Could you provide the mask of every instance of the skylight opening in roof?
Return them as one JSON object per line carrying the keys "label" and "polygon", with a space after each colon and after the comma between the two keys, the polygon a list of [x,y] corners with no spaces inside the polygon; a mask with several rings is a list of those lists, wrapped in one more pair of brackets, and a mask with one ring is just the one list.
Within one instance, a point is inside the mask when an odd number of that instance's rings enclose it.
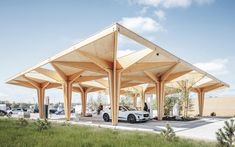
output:
{"label": "skylight opening in roof", "polygon": [[125,36],[120,34],[118,34],[118,40],[117,51],[117,55],[118,59],[120,57],[122,57],[135,52],[138,51],[145,49],[146,49],[146,47],[138,43],[133,40],[132,40]]}

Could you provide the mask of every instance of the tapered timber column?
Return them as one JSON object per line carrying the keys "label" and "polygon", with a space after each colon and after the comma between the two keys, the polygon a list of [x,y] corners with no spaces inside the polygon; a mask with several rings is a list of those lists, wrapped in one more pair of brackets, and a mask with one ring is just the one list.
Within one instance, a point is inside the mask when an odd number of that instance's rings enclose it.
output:
{"label": "tapered timber column", "polygon": [[204,102],[205,92],[201,90],[198,90],[198,104],[199,112],[199,116],[203,116]]}
{"label": "tapered timber column", "polygon": [[133,101],[133,106],[136,107],[137,105],[137,95],[135,95],[132,97]]}
{"label": "tapered timber column", "polygon": [[66,120],[68,121],[70,120],[71,112],[71,106],[72,90],[72,84],[71,82],[67,82],[62,85],[63,86],[64,102],[64,108]]}
{"label": "tapered timber column", "polygon": [[37,88],[38,103],[39,115],[39,116],[41,119],[44,118],[44,108],[43,110],[44,106],[44,102],[45,92],[45,88]]}
{"label": "tapered timber column", "polygon": [[145,93],[142,89],[141,94],[141,110],[145,109],[144,108],[145,102]]}
{"label": "tapered timber column", "polygon": [[69,121],[71,116],[71,109],[72,93],[72,86],[75,81],[76,83],[76,81],[81,75],[84,71],[84,70],[78,72],[73,74],[73,75],[68,76],[64,73],[65,72],[61,70],[55,63],[51,63],[52,66],[55,70],[57,74],[60,78],[60,82],[62,85],[63,92],[64,98],[64,108],[66,120]]}
{"label": "tapered timber column", "polygon": [[157,105],[158,120],[162,120],[162,118],[164,115],[164,99],[165,97],[164,88],[165,90],[164,85],[165,85],[163,81],[159,82],[155,84],[156,89]]}
{"label": "tapered timber column", "polygon": [[82,108],[82,116],[85,116],[86,114],[86,105],[87,97],[87,93],[83,92],[81,92],[81,96]]}
{"label": "tapered timber column", "polygon": [[38,102],[39,116],[41,119],[44,118],[44,104],[45,90],[48,86],[50,84],[49,82],[39,83],[32,79],[28,77],[27,78],[25,75],[21,77],[23,78],[37,90]]}
{"label": "tapered timber column", "polygon": [[118,121],[118,114],[119,104],[120,88],[120,79],[121,75],[120,71],[116,70],[112,70],[108,73],[109,87],[111,102],[112,118],[112,125],[117,125]]}

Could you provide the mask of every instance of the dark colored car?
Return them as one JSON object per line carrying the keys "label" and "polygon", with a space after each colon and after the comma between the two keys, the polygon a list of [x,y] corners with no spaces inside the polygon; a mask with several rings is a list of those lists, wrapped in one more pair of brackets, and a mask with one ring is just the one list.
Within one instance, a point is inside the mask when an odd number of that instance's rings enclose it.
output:
{"label": "dark colored car", "polygon": [[51,108],[50,110],[49,108],[49,113],[52,114],[56,113],[57,111],[57,109],[55,108]]}

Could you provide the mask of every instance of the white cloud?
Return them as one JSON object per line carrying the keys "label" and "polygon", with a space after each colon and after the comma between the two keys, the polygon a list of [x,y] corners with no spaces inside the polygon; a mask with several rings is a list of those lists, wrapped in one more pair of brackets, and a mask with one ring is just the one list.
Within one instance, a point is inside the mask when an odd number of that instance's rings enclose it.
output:
{"label": "white cloud", "polygon": [[162,26],[157,22],[153,19],[149,17],[124,17],[120,22],[121,24],[130,29],[136,32],[141,33],[145,33],[143,32],[147,33],[152,32],[162,31],[164,30]]}
{"label": "white cloud", "polygon": [[208,62],[204,62],[193,64],[203,70],[207,71],[207,72],[217,76],[220,75],[225,75],[229,73],[229,70],[227,68],[227,64],[229,60],[227,59],[216,59]]}
{"label": "white cloud", "polygon": [[165,20],[166,19],[164,11],[160,10],[156,10],[158,11],[154,11],[154,13],[158,18],[160,20]]}
{"label": "white cloud", "polygon": [[161,7],[166,8],[170,8],[181,7],[185,8],[190,6],[194,3],[202,5],[203,4],[209,4],[215,1],[213,0],[129,0],[130,2],[130,3],[142,5],[147,6]]}

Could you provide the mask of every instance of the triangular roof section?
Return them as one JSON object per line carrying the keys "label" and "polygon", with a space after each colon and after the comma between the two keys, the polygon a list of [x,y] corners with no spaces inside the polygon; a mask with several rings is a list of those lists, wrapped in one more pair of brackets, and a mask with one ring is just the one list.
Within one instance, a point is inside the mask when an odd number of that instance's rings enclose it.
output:
{"label": "triangular roof section", "polygon": [[[178,80],[187,79],[192,79],[196,80],[194,87],[195,91],[199,88],[204,88],[209,91],[222,87],[229,87],[229,85],[213,76],[165,50],[157,45],[119,24],[115,22],[115,24],[92,36],[78,43],[48,59],[18,74],[7,80],[7,83],[33,88],[29,83],[33,81],[40,83],[48,82],[51,84],[50,88],[58,87],[62,81],[61,76],[71,77],[77,75],[75,74],[80,73],[77,82],[85,82],[81,85],[92,86],[100,90],[103,89],[108,88],[107,84],[102,85],[99,81],[107,81],[107,72],[113,67],[113,63],[117,61],[117,69],[122,71],[121,88],[125,88],[129,86],[135,86],[148,83],[155,83],[161,80],[167,81],[170,84]],[[118,33],[145,47],[142,49],[120,57],[117,56],[118,44]],[[42,68],[50,63],[54,69],[54,70]]]}

